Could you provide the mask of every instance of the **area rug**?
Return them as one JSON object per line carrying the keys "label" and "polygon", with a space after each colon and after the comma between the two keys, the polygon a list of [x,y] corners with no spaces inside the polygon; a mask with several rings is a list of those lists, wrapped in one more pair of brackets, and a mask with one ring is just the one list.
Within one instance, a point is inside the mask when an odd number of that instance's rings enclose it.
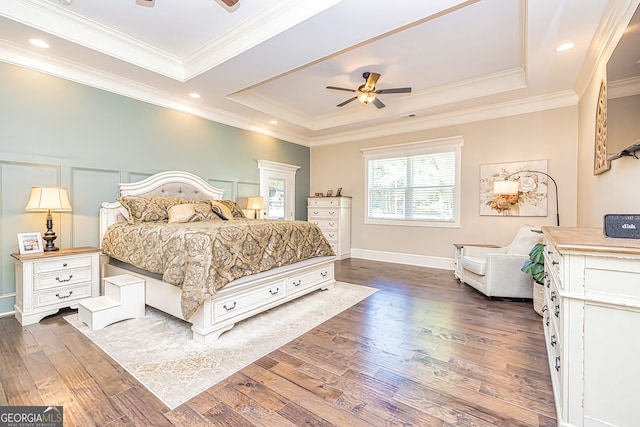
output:
{"label": "area rug", "polygon": [[64,318],[88,337],[142,383],[146,387],[172,409],[183,403],[256,360],[308,331],[374,293],[377,289],[337,281],[333,290],[317,291],[238,323],[216,341],[207,345],[195,343],[191,337],[190,324],[149,307],[144,318],[124,320],[96,331],[90,331],[86,325],[79,321],[77,313]]}

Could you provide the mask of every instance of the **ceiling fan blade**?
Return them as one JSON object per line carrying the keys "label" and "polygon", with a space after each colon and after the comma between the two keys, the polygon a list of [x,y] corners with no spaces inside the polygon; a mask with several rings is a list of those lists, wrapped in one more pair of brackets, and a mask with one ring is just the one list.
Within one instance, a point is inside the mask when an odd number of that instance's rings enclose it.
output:
{"label": "ceiling fan blade", "polygon": [[221,0],[225,5],[229,7],[233,7],[238,1],[239,0]]}
{"label": "ceiling fan blade", "polygon": [[375,88],[377,82],[381,75],[377,73],[370,72],[367,78],[367,80],[365,86],[369,88],[371,90]]}
{"label": "ceiling fan blade", "polygon": [[357,97],[352,97],[354,98],[351,98],[337,105],[337,107],[341,107],[357,99]]}
{"label": "ceiling fan blade", "polygon": [[406,87],[402,88],[396,88],[377,90],[374,92],[377,94],[384,94],[411,93],[411,87]]}
{"label": "ceiling fan blade", "polygon": [[147,7],[153,7],[155,2],[155,0],[136,0],[136,4]]}
{"label": "ceiling fan blade", "polygon": [[327,86],[326,89],[338,90],[351,92],[355,92],[357,91],[353,89],[341,88],[342,87]]}
{"label": "ceiling fan blade", "polygon": [[385,106],[385,104],[376,97],[372,102],[378,109],[384,108]]}

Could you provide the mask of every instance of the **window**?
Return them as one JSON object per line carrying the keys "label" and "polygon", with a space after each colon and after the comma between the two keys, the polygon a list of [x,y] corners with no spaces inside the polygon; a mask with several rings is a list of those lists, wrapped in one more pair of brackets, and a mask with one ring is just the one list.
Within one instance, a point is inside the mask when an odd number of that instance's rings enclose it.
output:
{"label": "window", "polygon": [[367,149],[362,150],[365,159],[366,179],[366,224],[375,224],[444,227],[459,227],[459,204],[460,158],[463,141],[461,136],[449,138],[387,147]]}
{"label": "window", "polygon": [[299,166],[285,164],[264,160],[258,160],[258,165],[260,172],[260,193],[265,201],[266,218],[271,219],[280,219],[295,220],[295,175]]}

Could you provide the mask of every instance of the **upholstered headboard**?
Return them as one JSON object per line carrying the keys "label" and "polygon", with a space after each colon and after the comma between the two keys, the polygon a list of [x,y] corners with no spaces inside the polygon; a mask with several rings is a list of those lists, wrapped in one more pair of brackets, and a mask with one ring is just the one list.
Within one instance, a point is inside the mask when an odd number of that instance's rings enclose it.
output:
{"label": "upholstered headboard", "polygon": [[[201,178],[188,172],[178,171],[166,171],[151,176],[141,181],[133,183],[119,183],[120,196],[147,196],[178,197],[190,201],[201,200],[222,199],[224,190],[211,186]],[[115,223],[127,220],[128,212],[118,201],[113,202],[103,202],[100,211],[100,244],[107,228]]]}

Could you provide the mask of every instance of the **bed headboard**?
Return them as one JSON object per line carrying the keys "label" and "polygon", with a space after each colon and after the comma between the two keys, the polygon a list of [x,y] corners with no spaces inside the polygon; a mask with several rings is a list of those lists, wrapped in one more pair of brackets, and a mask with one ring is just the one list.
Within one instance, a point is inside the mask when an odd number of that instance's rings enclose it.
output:
{"label": "bed headboard", "polygon": [[[148,196],[177,197],[192,201],[199,200],[222,199],[224,190],[212,186],[200,177],[184,171],[168,171],[155,174],[141,181],[133,183],[119,183],[120,196]],[[118,201],[113,202],[103,202],[100,211],[100,246],[106,229],[111,225],[117,222],[126,221],[128,215],[127,211]]]}

